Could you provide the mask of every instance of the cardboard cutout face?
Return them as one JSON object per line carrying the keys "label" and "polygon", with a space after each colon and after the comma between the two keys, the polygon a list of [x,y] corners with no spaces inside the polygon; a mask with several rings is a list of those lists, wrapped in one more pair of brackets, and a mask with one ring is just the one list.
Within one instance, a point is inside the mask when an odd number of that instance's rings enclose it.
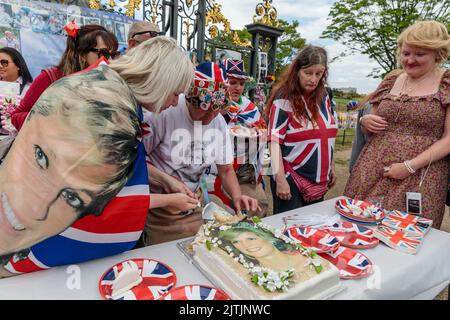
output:
{"label": "cardboard cutout face", "polygon": [[99,214],[104,206],[125,183],[136,154],[139,125],[135,100],[121,79],[106,66],[85,73],[64,78],[57,82],[47,89],[36,103],[0,167],[0,256],[25,249],[63,231],[79,218],[87,214]]}

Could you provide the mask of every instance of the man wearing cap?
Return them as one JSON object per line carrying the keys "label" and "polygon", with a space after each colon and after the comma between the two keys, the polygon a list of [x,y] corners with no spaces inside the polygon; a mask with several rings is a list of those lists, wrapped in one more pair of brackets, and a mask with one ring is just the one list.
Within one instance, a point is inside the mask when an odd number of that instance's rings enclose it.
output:
{"label": "man wearing cap", "polygon": [[[242,209],[258,211],[258,205],[256,200],[242,194],[232,165],[233,157],[230,138],[227,129],[227,125],[220,112],[230,104],[226,96],[227,77],[225,70],[217,64],[206,62],[197,66],[195,74],[194,82],[186,96],[180,95],[178,105],[149,118],[147,123],[151,134],[145,136],[143,141],[150,159],[150,163],[159,170],[158,177],[162,174],[171,177],[162,182],[172,181],[174,183],[182,183],[201,200],[203,204],[209,201],[208,194],[203,178],[204,171],[212,164],[216,165],[225,190],[231,196],[236,212]],[[203,208],[199,208],[191,212],[180,212],[167,208],[151,209],[148,216],[143,239],[145,245],[155,244],[178,239],[194,235],[203,223],[201,212]],[[151,184],[151,193],[164,193],[164,187],[160,185],[155,185]],[[150,176],[150,181],[155,180]]]}
{"label": "man wearing cap", "polygon": [[260,112],[255,104],[246,97],[243,94],[246,82],[249,78],[244,70],[244,60],[226,59],[224,63],[229,81],[228,93],[231,99],[234,103],[234,108],[229,109],[224,116],[228,123],[229,128],[238,124],[242,124],[248,127],[258,126],[265,128],[265,123],[261,116]]}
{"label": "man wearing cap", "polygon": [[160,35],[160,30],[158,26],[154,24],[147,21],[139,21],[132,24],[129,31],[128,36],[128,46],[127,51],[135,47],[146,40],[153,38]]}
{"label": "man wearing cap", "polygon": [[[266,139],[265,129],[266,125],[256,105],[243,95],[245,84],[249,77],[245,73],[243,60],[225,59],[224,64],[229,82],[228,91],[228,95],[232,101],[232,106],[222,112],[223,116],[226,121],[229,130],[234,130],[236,126],[258,129],[260,137],[251,139],[247,142],[236,134],[233,142],[238,145],[235,149],[234,160],[233,166],[237,174],[242,193],[258,200],[259,207],[263,210],[257,213],[261,217],[265,216],[268,205],[268,200],[262,185],[262,177],[260,173],[262,169],[263,157],[263,151]],[[222,206],[228,206],[231,200],[223,189],[220,177],[217,173],[217,169],[213,165],[207,171],[206,177],[209,191],[212,200]],[[245,143],[248,143],[249,147],[245,148]]]}

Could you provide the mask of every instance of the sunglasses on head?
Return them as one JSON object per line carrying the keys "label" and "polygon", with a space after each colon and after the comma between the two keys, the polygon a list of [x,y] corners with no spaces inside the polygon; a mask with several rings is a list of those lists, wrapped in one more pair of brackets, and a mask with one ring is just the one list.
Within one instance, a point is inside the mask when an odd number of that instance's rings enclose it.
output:
{"label": "sunglasses on head", "polygon": [[91,48],[87,50],[89,51],[87,52],[93,52],[97,53],[98,57],[99,58],[103,56],[104,57],[107,59],[111,58],[110,57],[114,59],[114,58],[118,56],[120,54],[117,52],[113,52],[111,53],[108,49],[104,48],[99,49],[97,48]]}
{"label": "sunglasses on head", "polygon": [[150,36],[152,38],[156,37],[160,35],[160,33],[155,31],[143,31],[141,32],[137,32],[133,34],[131,38],[133,38],[137,35],[147,34],[147,32]]}
{"label": "sunglasses on head", "polygon": [[0,61],[0,65],[5,68],[8,67],[8,66],[10,62],[8,60],[4,59],[3,59],[1,60]]}

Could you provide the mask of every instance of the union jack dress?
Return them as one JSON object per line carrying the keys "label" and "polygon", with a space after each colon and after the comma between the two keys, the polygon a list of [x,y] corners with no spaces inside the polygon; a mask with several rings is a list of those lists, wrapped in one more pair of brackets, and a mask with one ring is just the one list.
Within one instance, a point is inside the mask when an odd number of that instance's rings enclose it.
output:
{"label": "union jack dress", "polygon": [[[328,181],[332,166],[334,146],[338,128],[336,117],[336,112],[333,110],[329,96],[325,96],[319,108],[319,115],[317,121],[317,125],[313,126],[312,122],[306,119],[299,119],[294,115],[292,107],[289,101],[284,99],[278,99],[274,100],[270,113],[269,124],[269,141],[277,141],[280,145],[284,164],[289,163],[294,171],[298,174],[316,183],[323,183]],[[291,175],[286,169],[286,178]]]}

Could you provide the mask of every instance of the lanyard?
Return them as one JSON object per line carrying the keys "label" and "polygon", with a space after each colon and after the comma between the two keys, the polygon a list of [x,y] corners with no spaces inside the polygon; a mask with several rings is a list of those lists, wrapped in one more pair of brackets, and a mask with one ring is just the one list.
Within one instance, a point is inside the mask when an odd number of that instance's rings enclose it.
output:
{"label": "lanyard", "polygon": [[422,169],[421,178],[419,184],[419,189],[421,188],[427,174],[429,169],[432,162],[432,151],[430,147],[430,160],[426,170],[425,171],[424,173]]}

